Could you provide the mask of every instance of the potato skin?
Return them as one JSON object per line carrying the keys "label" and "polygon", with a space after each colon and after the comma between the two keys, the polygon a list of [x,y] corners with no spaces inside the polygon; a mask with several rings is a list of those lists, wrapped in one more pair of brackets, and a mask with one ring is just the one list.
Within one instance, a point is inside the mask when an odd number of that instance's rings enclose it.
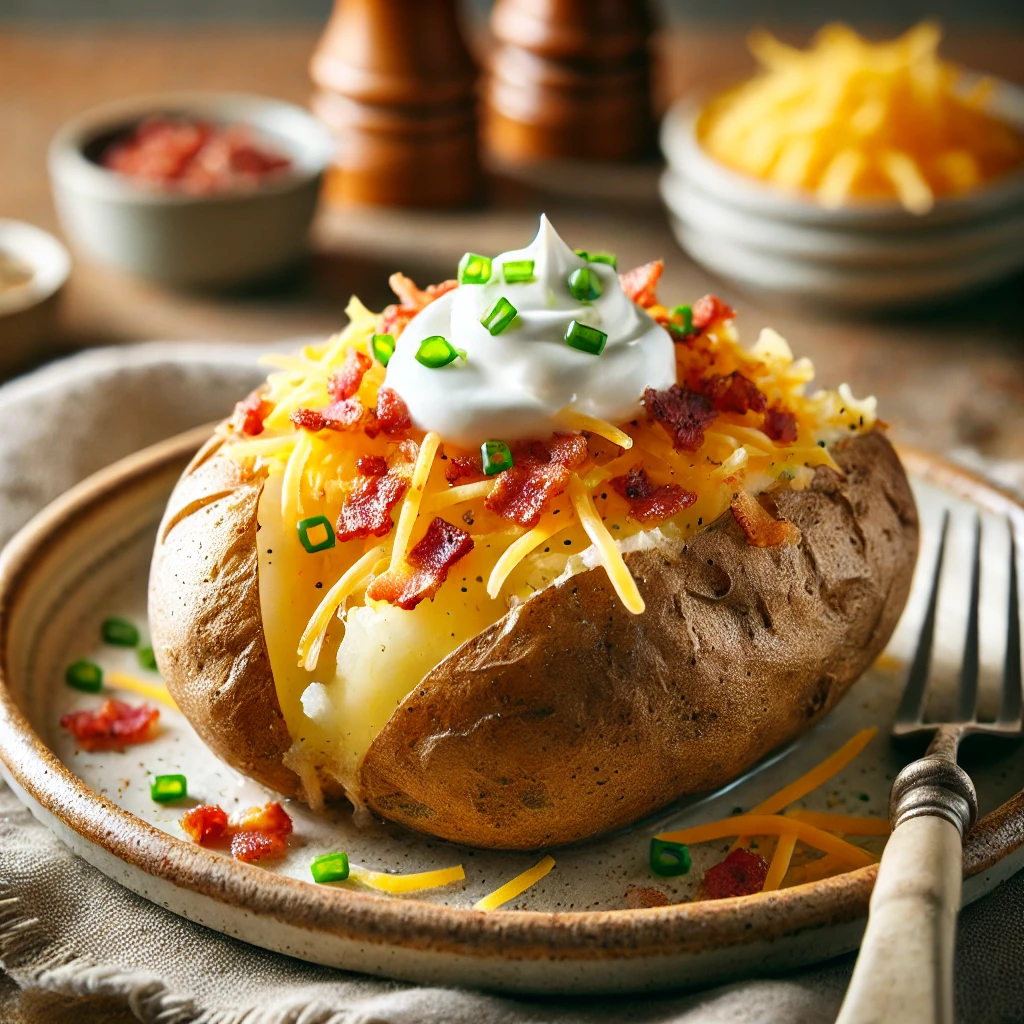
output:
{"label": "potato skin", "polygon": [[809,490],[777,493],[777,512],[800,527],[802,539],[797,547],[751,547],[730,512],[693,537],[676,560],[654,550],[625,555],[648,608],[640,617],[624,611],[603,571],[590,571],[547,589],[453,652],[409,694],[375,739],[360,767],[359,782],[366,805],[390,820],[463,844],[508,849],[533,849],[570,843],[637,820],[683,795],[714,788],[736,777],[768,752],[805,731],[826,713],[881,652],[895,627],[909,592],[918,545],[918,520],[910,487],[898,458],[884,435],[874,432],[844,442],[834,454],[846,477],[819,467]]}
{"label": "potato skin", "polygon": [[257,511],[264,478],[247,472],[220,451],[233,438],[219,432],[198,452],[173,490],[158,533],[149,580],[149,618],[154,654],[170,694],[209,748],[231,767],[288,796],[303,796],[299,777],[281,762],[292,743],[278,699],[262,627],[258,582]]}

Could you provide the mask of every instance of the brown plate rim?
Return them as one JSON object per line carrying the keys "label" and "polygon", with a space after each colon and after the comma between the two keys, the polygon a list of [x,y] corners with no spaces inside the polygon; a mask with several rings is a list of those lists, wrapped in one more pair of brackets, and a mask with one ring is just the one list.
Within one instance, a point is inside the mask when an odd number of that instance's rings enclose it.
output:
{"label": "brown plate rim", "polygon": [[[0,761],[29,797],[68,828],[134,868],[202,896],[311,932],[324,932],[361,943],[499,959],[594,960],[704,952],[854,921],[865,916],[877,868],[869,866],[834,878],[753,896],[646,909],[571,912],[507,911],[496,913],[440,906],[415,899],[397,899],[322,886],[269,873],[168,835],[92,790],[55,756],[32,728],[7,689],[8,625],[15,605],[37,558],[69,518],[93,515],[118,491],[166,473],[174,463],[184,463],[209,435],[210,427],[201,427],[148,448],[89,477],[42,510],[8,544],[0,557]],[[1017,529],[1024,529],[1024,502],[982,477],[920,450],[899,448],[908,471],[1012,519]],[[977,875],[1024,844],[1024,790],[980,821],[965,843],[965,875]]]}

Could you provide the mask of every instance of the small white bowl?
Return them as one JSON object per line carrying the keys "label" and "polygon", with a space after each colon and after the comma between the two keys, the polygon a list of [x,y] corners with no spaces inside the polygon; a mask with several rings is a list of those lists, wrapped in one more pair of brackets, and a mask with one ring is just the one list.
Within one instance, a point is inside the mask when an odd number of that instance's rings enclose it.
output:
{"label": "small white bowl", "polygon": [[[66,234],[76,246],[96,260],[169,285],[189,287],[223,287],[264,278],[292,262],[304,251],[324,172],[334,156],[334,142],[328,130],[302,108],[276,100],[242,94],[183,92],[135,98],[86,111],[60,129],[50,145],[49,166],[55,203]],[[225,124],[244,123],[292,160],[292,168],[252,189],[196,195],[173,191],[108,170],[93,159],[104,141],[153,114],[189,116]]]}
{"label": "small white bowl", "polygon": [[32,278],[21,286],[0,291],[0,369],[5,371],[23,366],[45,353],[47,335],[53,329],[60,293],[70,273],[70,257],[66,248],[53,236],[37,227],[21,221],[0,219],[0,253],[23,263],[32,271]]}
{"label": "small white bowl", "polygon": [[[748,288],[781,293],[825,303],[873,309],[946,300],[1004,279],[1024,267],[1024,167],[963,197],[939,199],[926,215],[913,215],[894,202],[860,202],[833,211],[796,192],[788,192],[733,171],[710,157],[697,139],[698,104],[684,99],[669,111],[662,128],[662,146],[670,166],[661,179],[661,193],[680,244],[698,262],[717,275]],[[1024,89],[997,81],[995,95],[998,114],[1024,130]]]}

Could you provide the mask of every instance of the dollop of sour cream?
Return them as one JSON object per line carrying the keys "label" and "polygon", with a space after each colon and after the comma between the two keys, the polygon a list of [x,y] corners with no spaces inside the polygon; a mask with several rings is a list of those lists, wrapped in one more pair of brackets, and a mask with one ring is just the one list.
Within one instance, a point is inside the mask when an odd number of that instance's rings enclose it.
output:
{"label": "dollop of sour cream", "polygon": [[[546,437],[559,428],[554,415],[566,409],[618,424],[637,418],[645,387],[663,389],[675,383],[675,361],[671,337],[624,294],[613,266],[585,261],[566,245],[543,215],[537,236],[527,248],[504,253],[493,259],[491,279],[485,284],[464,284],[431,303],[412,319],[399,338],[387,369],[385,385],[395,390],[407,404],[414,425],[458,446],[473,447],[492,439],[509,440]],[[430,368],[416,361],[417,349],[426,338],[440,335],[467,355],[439,368]],[[603,351],[597,355],[569,346],[564,337],[572,320],[608,334]],[[601,295],[590,302],[573,298],[568,283],[571,273],[585,266],[600,280]],[[516,319],[495,337],[480,322],[502,296],[517,309]],[[525,283],[506,283],[501,269],[504,262],[534,260],[534,279]]]}

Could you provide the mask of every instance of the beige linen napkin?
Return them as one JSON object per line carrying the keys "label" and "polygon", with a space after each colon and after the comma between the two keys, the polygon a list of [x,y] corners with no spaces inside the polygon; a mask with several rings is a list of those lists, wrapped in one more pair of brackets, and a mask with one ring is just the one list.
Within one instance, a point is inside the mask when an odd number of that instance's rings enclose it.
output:
{"label": "beige linen napkin", "polygon": [[[834,1020],[851,969],[850,957],[781,978],[742,982],[695,994],[621,999],[520,999],[386,981],[310,965],[247,945],[181,919],[123,889],[80,860],[33,818],[0,782],[0,964],[19,987],[78,997],[103,996],[151,1024],[594,1024],[821,1024]],[[71,358],[0,388],[0,540],[5,540],[40,507],[93,470],[148,444],[223,414],[263,376],[254,364],[255,350],[235,347],[154,344],[98,351]],[[957,976],[959,1020],[973,1024],[1024,1022],[1024,873],[961,914]],[[13,1004],[0,993],[0,1023],[14,1018]],[[64,1019],[80,1019],[72,1006]]]}

